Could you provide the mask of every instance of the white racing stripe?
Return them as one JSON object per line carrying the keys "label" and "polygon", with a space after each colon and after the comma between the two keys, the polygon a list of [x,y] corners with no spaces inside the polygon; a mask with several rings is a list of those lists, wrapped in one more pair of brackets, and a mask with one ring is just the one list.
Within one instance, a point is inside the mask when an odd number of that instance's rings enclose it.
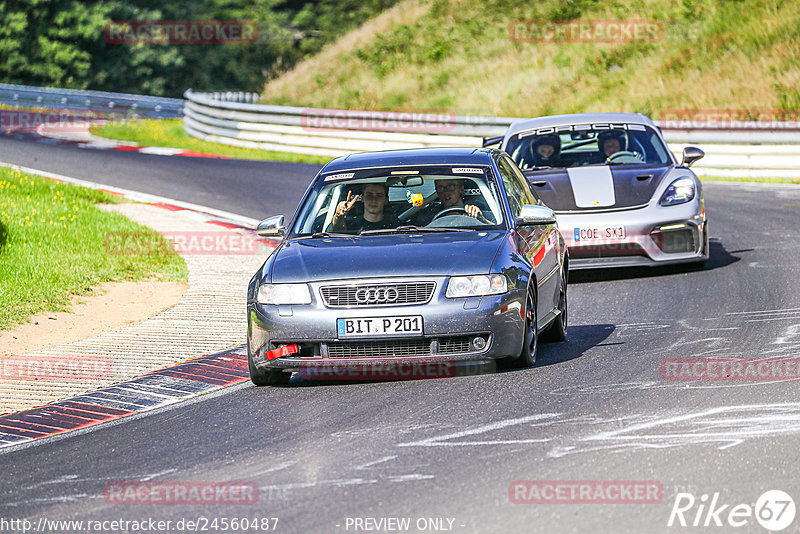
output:
{"label": "white racing stripe", "polygon": [[593,167],[573,168],[568,168],[567,170],[577,207],[600,207],[613,206],[615,203],[614,184],[611,172],[609,166],[591,166]]}

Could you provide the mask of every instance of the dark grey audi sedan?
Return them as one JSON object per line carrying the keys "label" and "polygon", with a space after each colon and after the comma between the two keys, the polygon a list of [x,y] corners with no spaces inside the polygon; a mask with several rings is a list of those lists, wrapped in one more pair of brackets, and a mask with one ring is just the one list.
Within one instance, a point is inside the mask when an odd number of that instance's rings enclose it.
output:
{"label": "dark grey audi sedan", "polygon": [[312,181],[288,226],[281,215],[260,222],[258,235],[282,240],[250,282],[248,292],[248,353],[250,377],[257,386],[287,384],[293,371],[348,369],[373,372],[358,376],[376,376],[392,368],[396,377],[429,376],[469,363],[502,361],[513,366],[527,367],[534,364],[540,335],[562,341],[567,331],[567,252],[553,213],[536,198],[518,167],[505,152],[493,149],[430,148],[355,154],[330,161]]}

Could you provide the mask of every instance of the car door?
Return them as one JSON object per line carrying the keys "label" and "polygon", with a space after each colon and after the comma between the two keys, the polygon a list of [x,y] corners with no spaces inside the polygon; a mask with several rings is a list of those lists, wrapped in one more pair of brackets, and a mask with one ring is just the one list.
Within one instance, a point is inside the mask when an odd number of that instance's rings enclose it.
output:
{"label": "car door", "polygon": [[[555,224],[522,226],[517,229],[521,252],[529,261],[533,267],[538,289],[537,315],[539,324],[543,323],[558,305],[560,277],[558,273],[559,267],[559,243]],[[523,205],[529,204],[536,205],[538,201],[530,190],[521,172],[507,155],[503,155],[498,158],[498,165],[512,214],[516,217],[519,216]]]}

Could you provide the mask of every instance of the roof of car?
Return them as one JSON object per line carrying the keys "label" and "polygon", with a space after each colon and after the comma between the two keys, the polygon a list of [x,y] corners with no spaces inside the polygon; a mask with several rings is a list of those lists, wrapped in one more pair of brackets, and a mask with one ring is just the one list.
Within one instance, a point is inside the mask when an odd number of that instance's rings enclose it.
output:
{"label": "roof of car", "polygon": [[546,127],[568,125],[575,124],[618,123],[641,124],[656,127],[652,120],[643,114],[637,113],[612,113],[589,113],[575,114],[555,115],[529,119],[520,120],[512,123],[505,136],[513,135],[519,132]]}
{"label": "roof of car", "polygon": [[470,164],[481,164],[486,165],[492,163],[492,154],[498,150],[489,148],[455,147],[441,148],[428,148],[395,150],[374,152],[363,152],[337,158],[327,163],[321,172],[325,173],[363,168],[390,166],[396,166]]}

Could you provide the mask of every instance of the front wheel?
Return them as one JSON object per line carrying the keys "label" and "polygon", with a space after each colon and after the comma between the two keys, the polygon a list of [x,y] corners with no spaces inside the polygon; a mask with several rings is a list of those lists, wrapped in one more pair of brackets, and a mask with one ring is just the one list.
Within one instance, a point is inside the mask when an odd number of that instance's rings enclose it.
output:
{"label": "front wheel", "polygon": [[253,362],[252,358],[248,353],[248,366],[250,378],[253,384],[257,386],[280,385],[288,384],[291,377],[291,373],[276,369],[270,369],[262,370],[257,368]]}
{"label": "front wheel", "polygon": [[560,315],[551,323],[546,332],[542,333],[542,341],[555,341],[560,342],[566,339],[568,324],[567,278],[566,265],[561,278],[561,284],[559,300],[559,305]]}
{"label": "front wheel", "polygon": [[706,258],[699,263],[704,266],[710,258],[710,242],[709,225],[708,221],[705,221],[703,226],[704,232],[704,236],[703,251]]}
{"label": "front wheel", "polygon": [[533,366],[535,362],[538,343],[537,318],[536,311],[536,299],[529,289],[526,301],[523,343],[521,353],[516,357],[509,357],[502,360],[501,368],[525,368]]}
{"label": "front wheel", "polygon": [[710,258],[710,245],[709,228],[707,220],[703,225],[704,232],[703,241],[703,247],[702,251],[706,258],[700,260],[694,261],[690,264],[691,267],[699,270],[704,268]]}
{"label": "front wheel", "polygon": [[538,344],[537,314],[536,309],[536,300],[529,291],[526,301],[526,306],[523,347],[517,363],[522,368],[531,367],[535,363]]}

